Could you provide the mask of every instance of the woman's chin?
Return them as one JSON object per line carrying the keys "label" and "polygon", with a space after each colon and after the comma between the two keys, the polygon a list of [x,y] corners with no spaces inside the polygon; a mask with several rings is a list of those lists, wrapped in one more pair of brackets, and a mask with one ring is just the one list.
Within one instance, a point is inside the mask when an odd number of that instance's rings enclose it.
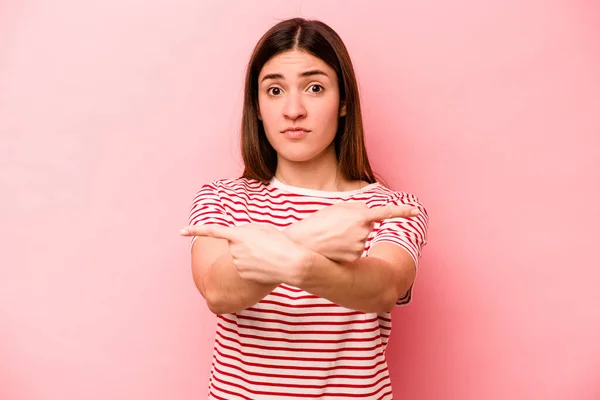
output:
{"label": "woman's chin", "polygon": [[275,149],[278,155],[278,158],[295,163],[303,163],[325,158],[331,157],[335,158],[335,151],[333,145],[325,146],[322,148],[319,146],[309,145],[309,143],[294,143],[290,145],[277,146]]}
{"label": "woman's chin", "polygon": [[284,159],[289,162],[296,163],[303,163],[308,162],[314,159],[316,155],[308,154],[302,154],[295,153],[291,154],[280,154],[280,158]]}

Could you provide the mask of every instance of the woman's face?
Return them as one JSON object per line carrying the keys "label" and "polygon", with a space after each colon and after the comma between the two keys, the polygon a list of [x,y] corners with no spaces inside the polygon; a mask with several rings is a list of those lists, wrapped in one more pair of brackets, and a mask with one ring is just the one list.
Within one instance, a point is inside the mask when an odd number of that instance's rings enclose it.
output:
{"label": "woman's face", "polygon": [[281,158],[294,162],[303,162],[312,160],[326,152],[330,152],[335,156],[333,144],[337,129],[339,117],[345,114],[344,106],[340,111],[340,98],[337,75],[333,69],[320,59],[302,51],[292,50],[276,55],[266,63],[260,72],[258,89],[259,117],[263,123],[267,139]]}

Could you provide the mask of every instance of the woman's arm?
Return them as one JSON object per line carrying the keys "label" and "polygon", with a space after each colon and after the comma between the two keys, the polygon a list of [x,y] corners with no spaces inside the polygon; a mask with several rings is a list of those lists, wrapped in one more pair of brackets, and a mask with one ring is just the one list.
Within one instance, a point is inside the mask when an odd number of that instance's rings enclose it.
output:
{"label": "woman's arm", "polygon": [[372,248],[368,257],[363,257],[353,262],[345,263],[339,263],[331,260],[313,251],[307,259],[302,272],[296,274],[285,283],[298,287],[313,294],[327,299],[341,306],[351,309],[367,312],[386,312],[392,310],[397,301],[409,290],[414,281],[416,274],[415,264],[409,253],[399,246],[389,243],[379,243]]}
{"label": "woman's arm", "polygon": [[281,283],[289,279],[296,279],[295,274],[301,271],[309,254],[307,250],[287,237],[275,228],[261,225],[248,224],[238,227],[226,227],[215,225],[194,226],[184,229],[182,235],[197,236],[192,248],[192,269],[195,283],[213,313],[218,314],[239,312],[257,303]]}
{"label": "woman's arm", "polygon": [[257,303],[275,288],[277,284],[260,283],[250,280],[241,278],[234,265],[229,246],[228,241],[224,239],[208,237],[197,237],[192,247],[192,272],[195,284],[206,301],[208,307],[215,314],[234,313],[245,309]]}
{"label": "woman's arm", "polygon": [[[284,232],[293,240],[310,250],[300,273],[295,274],[295,279],[288,280],[287,283],[346,307],[367,312],[382,312],[391,310],[398,300],[406,296],[414,281],[416,274],[416,264],[420,249],[424,242],[427,214],[418,201],[414,200],[410,206],[393,202],[384,207],[368,208],[363,205],[341,203],[324,209],[301,221],[287,228]],[[365,241],[373,228],[372,222],[382,221],[373,240],[367,257],[363,257]]]}

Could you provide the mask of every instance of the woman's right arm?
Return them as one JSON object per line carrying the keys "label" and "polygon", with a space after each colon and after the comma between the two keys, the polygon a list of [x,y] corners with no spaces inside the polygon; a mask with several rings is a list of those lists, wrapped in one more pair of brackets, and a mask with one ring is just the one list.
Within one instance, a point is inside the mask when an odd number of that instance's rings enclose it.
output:
{"label": "woman's right arm", "polygon": [[[193,278],[196,286],[204,298],[210,310],[215,314],[234,313],[247,308],[255,304],[273,290],[275,286],[262,284],[241,278],[235,269],[227,240],[209,237],[194,237],[191,252]],[[227,227],[234,226],[233,222],[226,212],[219,194],[219,183],[215,181],[203,185],[194,197],[189,215],[189,225],[217,225]]]}
{"label": "woman's right arm", "polygon": [[210,310],[215,314],[236,313],[254,305],[275,289],[277,285],[259,283],[241,278],[235,268],[227,240],[208,237],[196,237],[192,246],[192,271],[195,284],[205,300]]}

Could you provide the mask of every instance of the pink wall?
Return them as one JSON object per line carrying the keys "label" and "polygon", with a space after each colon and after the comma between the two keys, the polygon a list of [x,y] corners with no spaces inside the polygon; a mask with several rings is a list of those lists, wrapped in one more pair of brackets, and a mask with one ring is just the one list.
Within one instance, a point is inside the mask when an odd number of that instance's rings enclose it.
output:
{"label": "pink wall", "polygon": [[0,266],[0,398],[8,400],[151,400],[204,398],[215,321],[192,284],[187,239],[178,237],[194,192],[208,179],[237,175],[241,169],[236,146],[243,71],[252,46],[265,29],[280,19],[297,15],[320,18],[335,27],[347,43],[360,78],[370,153],[375,166],[394,187],[415,192],[428,207],[432,223],[412,306],[395,312],[395,330],[389,356],[397,397],[420,400],[457,399],[600,399],[600,263],[598,239],[600,192],[600,4],[582,0],[426,1],[350,2],[277,1],[232,2],[147,0],[79,1],[4,0],[0,5],[0,188],[2,260]]}

